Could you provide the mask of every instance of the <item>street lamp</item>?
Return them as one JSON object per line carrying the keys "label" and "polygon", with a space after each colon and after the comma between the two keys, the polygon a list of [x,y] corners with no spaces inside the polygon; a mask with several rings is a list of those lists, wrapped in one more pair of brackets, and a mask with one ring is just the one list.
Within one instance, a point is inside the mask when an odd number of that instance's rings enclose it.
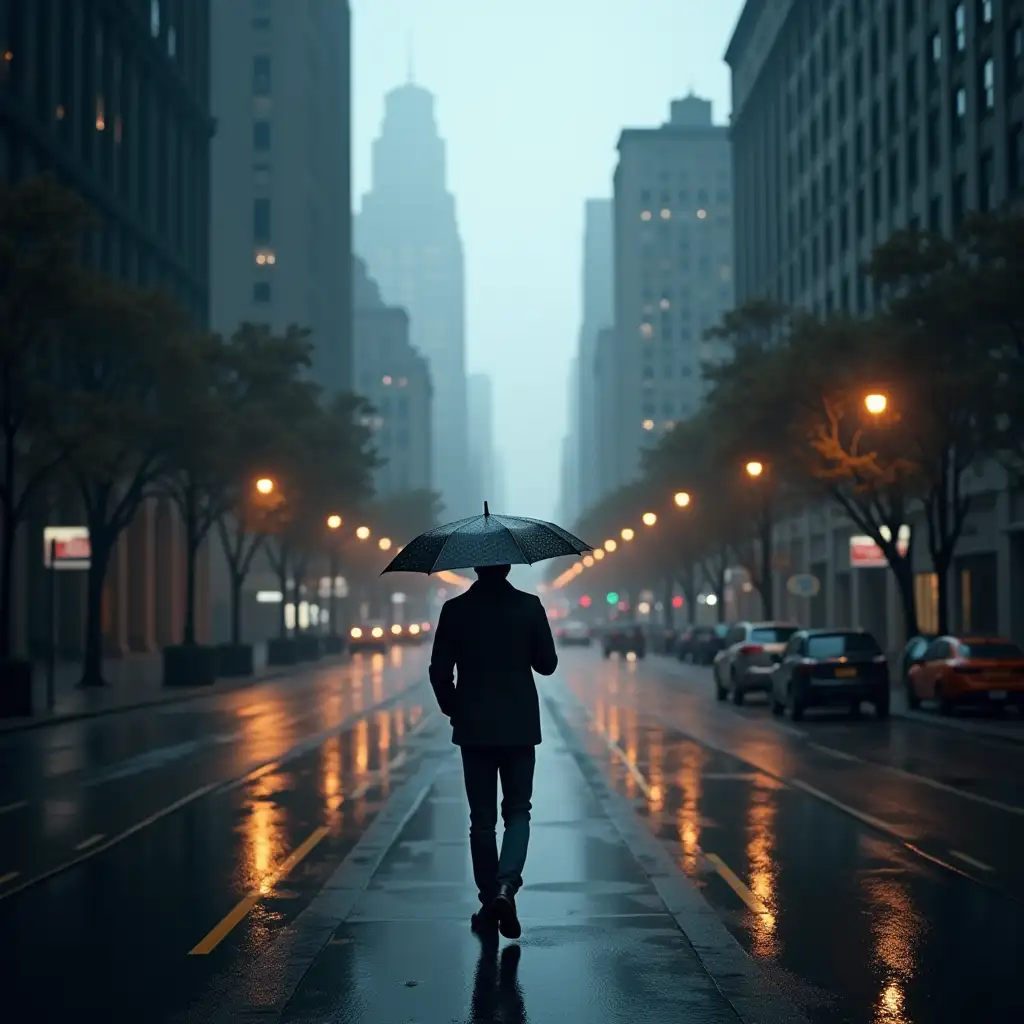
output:
{"label": "street lamp", "polygon": [[615,551],[617,547],[617,542],[613,539],[609,539],[604,542],[604,550],[610,553]]}
{"label": "street lamp", "polygon": [[326,524],[330,530],[338,530],[342,525],[343,521],[341,515],[333,514],[327,517]]}
{"label": "street lamp", "polygon": [[635,534],[634,530],[628,527],[623,529],[622,528],[620,535],[623,541],[629,542],[634,538]]}
{"label": "street lamp", "polygon": [[682,508],[688,507],[691,502],[691,495],[685,491],[679,491],[674,496],[674,502],[677,507]]}
{"label": "street lamp", "polygon": [[360,526],[355,530],[355,535],[360,541],[364,541],[370,537],[370,529],[365,526]]}
{"label": "street lamp", "polygon": [[263,477],[256,480],[255,487],[258,493],[262,495],[269,495],[275,490],[275,484],[272,478],[267,477]]}
{"label": "street lamp", "polygon": [[593,556],[588,554],[583,557],[582,561],[584,566],[588,568],[593,566],[595,560]]}
{"label": "street lamp", "polygon": [[657,515],[653,512],[645,512],[642,517],[642,521],[646,526],[650,527],[656,524],[657,520]]}
{"label": "street lamp", "polygon": [[867,412],[873,416],[880,416],[886,411],[888,404],[888,399],[885,394],[878,392],[874,392],[866,395],[864,399],[864,406]]}
{"label": "street lamp", "polygon": [[378,542],[378,547],[383,551],[387,551],[392,547],[392,542],[390,538],[386,537],[381,537]]}
{"label": "street lamp", "polygon": [[747,475],[753,478],[760,477],[764,471],[764,466],[760,461],[752,460],[746,464],[745,468]]}
{"label": "street lamp", "polygon": [[[336,599],[338,570],[336,546],[332,543],[329,547],[329,563],[328,567],[330,592],[329,599],[330,634],[332,637],[337,636],[337,604]],[[337,531],[342,525],[343,521],[341,516],[337,514],[330,514],[325,521],[329,531]]]}
{"label": "street lamp", "polygon": [[593,558],[598,561],[599,561],[605,557],[605,553],[603,549],[599,548],[593,551]]}

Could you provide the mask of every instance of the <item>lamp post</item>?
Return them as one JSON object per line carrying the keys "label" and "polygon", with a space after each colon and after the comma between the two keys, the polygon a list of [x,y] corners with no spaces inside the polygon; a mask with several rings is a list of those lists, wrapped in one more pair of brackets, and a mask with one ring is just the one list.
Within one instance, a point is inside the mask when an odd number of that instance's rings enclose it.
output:
{"label": "lamp post", "polygon": [[771,620],[774,616],[774,592],[772,563],[773,559],[773,539],[774,519],[771,495],[766,477],[766,465],[760,461],[752,460],[746,463],[745,470],[747,475],[756,485],[759,508],[758,522],[759,542],[761,558],[760,575],[760,594],[762,603],[763,619]]}
{"label": "lamp post", "polygon": [[[333,638],[338,635],[337,623],[336,582],[338,574],[337,545],[332,535],[329,544],[329,586],[330,590],[329,599],[330,634]],[[333,514],[327,517],[326,524],[331,534],[336,534],[343,524],[341,515]]]}

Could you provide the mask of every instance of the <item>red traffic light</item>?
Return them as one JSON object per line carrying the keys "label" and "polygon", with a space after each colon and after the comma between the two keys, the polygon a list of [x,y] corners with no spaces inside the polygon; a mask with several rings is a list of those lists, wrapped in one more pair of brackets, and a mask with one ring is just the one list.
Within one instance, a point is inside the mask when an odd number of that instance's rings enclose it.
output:
{"label": "red traffic light", "polygon": [[683,607],[684,601],[683,597],[679,595],[675,595],[672,599],[672,607],[677,609]]}
{"label": "red traffic light", "polygon": [[582,595],[579,599],[580,606],[586,608],[590,607],[591,603],[591,599],[589,595]]}

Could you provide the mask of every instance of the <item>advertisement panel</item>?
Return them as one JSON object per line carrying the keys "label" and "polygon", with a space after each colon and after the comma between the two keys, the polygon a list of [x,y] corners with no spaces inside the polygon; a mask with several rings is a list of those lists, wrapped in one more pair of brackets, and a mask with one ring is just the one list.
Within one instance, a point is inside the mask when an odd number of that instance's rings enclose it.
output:
{"label": "advertisement panel", "polygon": [[[884,553],[873,538],[861,535],[849,537],[849,559],[851,568],[886,568],[887,562]],[[904,525],[899,528],[896,545],[898,551],[901,556],[905,556],[909,548],[910,538],[910,526]]]}
{"label": "advertisement panel", "polygon": [[52,568],[59,570],[84,570],[90,568],[91,548],[88,526],[49,526],[44,528],[44,567],[51,568],[51,551],[53,555]]}

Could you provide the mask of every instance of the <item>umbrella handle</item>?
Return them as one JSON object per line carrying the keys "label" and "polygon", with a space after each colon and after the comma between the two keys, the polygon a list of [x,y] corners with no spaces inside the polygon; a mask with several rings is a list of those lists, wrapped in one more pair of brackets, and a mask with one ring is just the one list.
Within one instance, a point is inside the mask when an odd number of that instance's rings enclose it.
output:
{"label": "umbrella handle", "polygon": [[484,514],[485,516],[489,516],[489,508],[488,503],[485,499],[484,504]]}

